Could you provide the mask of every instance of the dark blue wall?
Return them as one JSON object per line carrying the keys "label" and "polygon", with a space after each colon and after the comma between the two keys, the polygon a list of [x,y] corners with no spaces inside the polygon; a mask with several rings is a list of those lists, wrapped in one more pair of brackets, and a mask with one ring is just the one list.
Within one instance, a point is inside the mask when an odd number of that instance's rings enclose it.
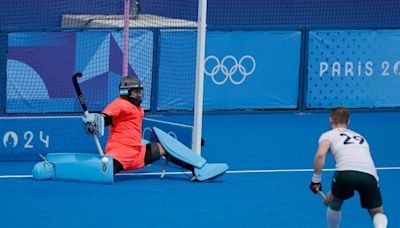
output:
{"label": "dark blue wall", "polygon": [[124,0],[108,0],[104,1],[94,0],[1,0],[0,19],[0,28],[13,28],[18,27],[22,28],[43,27],[59,27],[61,24],[61,17],[65,14],[123,14],[124,10]]}
{"label": "dark blue wall", "polygon": [[[255,26],[301,27],[308,26],[353,26],[386,25],[396,25],[400,24],[400,2],[396,0],[289,0],[208,0],[207,22],[209,26],[244,26],[248,27]],[[184,4],[179,0],[142,0],[140,6],[142,13],[153,13],[161,15],[196,20],[197,16],[197,0],[186,0]]]}
{"label": "dark blue wall", "polygon": [[[399,1],[391,0],[289,0],[270,0],[266,1],[260,0],[245,1],[241,0],[210,0],[208,10],[208,24],[222,26],[226,25],[239,26],[247,26],[251,25],[266,26],[327,26],[353,26],[376,25],[387,25],[400,24],[399,5]],[[238,15],[235,17],[228,17],[224,15]]]}
{"label": "dark blue wall", "polygon": [[[208,0],[208,26],[264,26],[269,27],[273,26],[282,27],[326,26],[355,26],[400,25],[400,1],[394,0],[289,0]],[[123,14],[123,0],[28,0],[1,0],[0,27],[55,27],[60,26],[61,15],[66,14]],[[191,20],[197,20],[197,0],[140,0],[140,13],[148,13]]]}

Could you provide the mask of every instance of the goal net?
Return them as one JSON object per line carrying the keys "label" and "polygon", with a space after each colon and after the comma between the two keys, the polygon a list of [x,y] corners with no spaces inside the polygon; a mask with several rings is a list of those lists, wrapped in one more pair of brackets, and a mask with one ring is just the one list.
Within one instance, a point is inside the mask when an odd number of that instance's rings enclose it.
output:
{"label": "goal net", "polygon": [[[119,96],[118,88],[121,78],[128,75],[139,78],[144,86],[144,99],[142,105],[146,112],[146,118],[164,124],[168,122],[180,122],[187,128],[193,124],[196,66],[197,30],[197,16],[198,6],[196,1],[180,1],[176,3],[166,4],[162,1],[106,0],[45,1],[47,5],[34,0],[25,2],[25,7],[18,3],[11,6],[18,12],[17,7],[38,11],[34,18],[27,18],[23,13],[13,16],[21,22],[18,28],[7,29],[7,69],[5,114],[32,114],[45,115],[79,113],[81,109],[72,84],[71,77],[76,72],[81,72],[84,76],[78,79],[90,112],[101,112],[106,105]],[[184,112],[186,115],[175,117],[166,114],[171,112],[178,113]],[[190,144],[191,139],[189,135],[185,144]],[[164,13],[174,11],[174,15]]]}

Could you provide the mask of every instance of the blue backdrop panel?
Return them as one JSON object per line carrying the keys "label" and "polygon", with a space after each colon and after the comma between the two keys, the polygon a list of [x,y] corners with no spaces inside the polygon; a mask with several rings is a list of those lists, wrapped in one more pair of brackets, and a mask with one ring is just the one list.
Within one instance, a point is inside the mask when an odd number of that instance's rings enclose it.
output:
{"label": "blue backdrop panel", "polygon": [[[6,113],[27,113],[75,112],[81,110],[77,101],[76,94],[71,81],[72,74],[77,71],[82,72],[84,76],[79,80],[88,105],[89,110],[101,111],[111,101],[118,96],[118,86],[122,73],[122,32],[43,32],[9,33],[8,40],[6,109]],[[130,32],[129,75],[136,76],[142,80],[145,88],[143,106],[147,110],[150,106],[150,98],[152,78],[153,33],[147,29]]]}
{"label": "blue backdrop panel", "polygon": [[297,108],[298,92],[300,53],[301,33],[296,31],[274,32],[209,32],[207,35],[207,41],[205,65],[204,94],[204,109],[231,109],[254,108]]}
{"label": "blue backdrop panel", "polygon": [[[92,137],[85,134],[82,125],[80,118],[72,117],[66,117],[54,118],[48,117],[50,118],[0,118],[0,160],[36,160],[40,159],[39,154],[67,152],[72,153],[98,153]],[[104,146],[103,142],[105,138],[102,138],[101,141]]]}
{"label": "blue backdrop panel", "polygon": [[[80,117],[68,116],[62,117],[8,117],[0,118],[0,161],[15,160],[40,160],[39,152],[44,155],[48,153],[92,153],[97,154],[98,152],[93,139],[90,135],[85,134]],[[163,130],[183,143],[187,146],[191,147],[192,126],[169,121],[165,121],[146,118],[143,123],[143,137],[150,140],[151,130],[152,127],[157,127]],[[99,138],[103,149],[108,137],[109,129],[106,127],[104,136]],[[175,120],[180,120],[178,116]]]}
{"label": "blue backdrop panel", "polygon": [[[39,32],[34,32],[30,33],[10,33],[8,36],[7,84],[7,93],[6,112],[45,112],[48,106],[48,112],[57,111],[63,107],[70,109],[72,103],[70,99],[74,94],[71,78],[74,71],[74,66],[76,37],[74,32],[53,33]],[[48,101],[54,105],[43,104]],[[49,108],[54,106],[54,109]]]}
{"label": "blue backdrop panel", "polygon": [[194,92],[195,84],[196,62],[196,33],[192,31],[168,32],[161,32],[160,37],[159,54],[158,81],[157,110],[166,110],[170,109],[181,110],[192,110],[194,106]]}
{"label": "blue backdrop panel", "polygon": [[345,106],[355,108],[392,107],[400,107],[400,76],[399,72],[400,60],[398,53],[400,46],[400,30],[317,30],[309,32],[309,37],[308,70],[307,81],[308,87],[307,89],[306,108],[329,108],[337,106]]}
{"label": "blue backdrop panel", "polygon": [[[6,69],[6,58],[4,58],[7,54],[7,34],[4,32],[0,30],[0,69]],[[4,109],[6,102],[6,71],[4,71],[2,70],[2,73],[0,73],[0,114],[4,114]]]}

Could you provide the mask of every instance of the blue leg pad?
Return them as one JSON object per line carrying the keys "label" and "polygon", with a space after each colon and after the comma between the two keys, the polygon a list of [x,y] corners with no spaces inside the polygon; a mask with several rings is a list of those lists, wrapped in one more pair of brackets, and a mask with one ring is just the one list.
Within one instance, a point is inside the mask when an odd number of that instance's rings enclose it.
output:
{"label": "blue leg pad", "polygon": [[195,180],[202,181],[206,181],[211,180],[223,175],[229,168],[229,166],[225,163],[207,163],[201,168],[195,168],[194,172],[195,174]]}
{"label": "blue leg pad", "polygon": [[48,161],[55,165],[55,180],[65,180],[87,182],[91,182],[108,184],[112,184],[114,179],[113,170],[113,161],[112,156],[106,155],[108,158],[108,162],[104,164],[101,161],[101,156],[97,154],[75,153],[49,153],[46,157]]}
{"label": "blue leg pad", "polygon": [[199,168],[203,167],[206,163],[206,160],[202,157],[195,153],[190,149],[173,137],[161,130],[155,127],[153,127],[154,132],[157,137],[158,140],[169,154],[175,158],[181,161],[191,165],[195,167],[195,168]]}

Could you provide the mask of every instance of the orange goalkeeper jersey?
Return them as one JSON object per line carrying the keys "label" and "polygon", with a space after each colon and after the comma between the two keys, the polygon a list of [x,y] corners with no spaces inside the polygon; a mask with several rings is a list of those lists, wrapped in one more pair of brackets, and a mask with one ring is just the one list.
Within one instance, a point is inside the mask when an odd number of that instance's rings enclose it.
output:
{"label": "orange goalkeeper jersey", "polygon": [[144,117],[144,113],[143,109],[132,104],[127,100],[123,98],[117,98],[104,109],[103,113],[111,116],[113,120],[110,126],[109,135],[106,146],[106,154],[110,154],[124,166],[124,170],[129,170],[138,169],[144,167],[145,145],[142,145],[141,141],[142,135],[142,122]]}

